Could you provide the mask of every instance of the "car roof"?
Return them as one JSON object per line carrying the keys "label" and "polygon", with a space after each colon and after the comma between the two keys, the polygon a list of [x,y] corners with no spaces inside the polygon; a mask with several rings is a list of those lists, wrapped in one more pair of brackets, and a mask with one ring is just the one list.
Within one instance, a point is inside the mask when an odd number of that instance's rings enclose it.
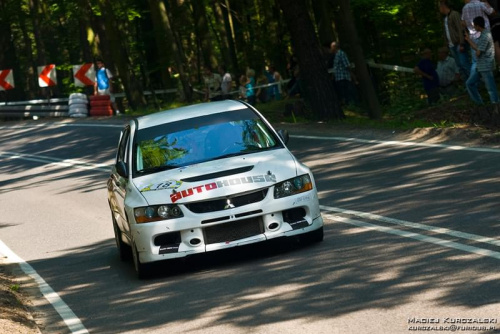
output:
{"label": "car roof", "polygon": [[163,111],[137,118],[138,129],[143,129],[167,123],[175,122],[181,120],[203,116],[235,110],[239,110],[248,108],[245,104],[239,101],[231,100],[224,100],[226,101],[210,102],[187,106]]}

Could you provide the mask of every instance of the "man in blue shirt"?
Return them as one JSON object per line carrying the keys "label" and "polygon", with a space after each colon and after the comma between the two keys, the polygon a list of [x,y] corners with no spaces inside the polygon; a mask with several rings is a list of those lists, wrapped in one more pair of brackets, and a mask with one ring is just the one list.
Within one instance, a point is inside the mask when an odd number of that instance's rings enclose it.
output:
{"label": "man in blue shirt", "polygon": [[495,104],[499,103],[499,97],[493,73],[495,52],[492,37],[490,31],[485,28],[485,19],[480,16],[473,19],[474,29],[481,33],[480,34],[479,38],[475,40],[467,35],[466,38],[474,52],[477,59],[477,65],[475,71],[471,71],[470,76],[466,83],[466,86],[470,96],[473,101],[478,104],[483,104],[483,101],[478,91],[478,85],[482,77],[489,94],[491,103]]}
{"label": "man in blue shirt", "polygon": [[98,57],[95,62],[97,67],[96,76],[96,81],[94,85],[94,95],[109,95],[110,97],[111,105],[116,115],[120,113],[116,106],[115,99],[113,92],[114,92],[112,82],[113,77],[110,71],[106,68],[102,59]]}
{"label": "man in blue shirt", "polygon": [[432,105],[438,101],[440,97],[439,92],[439,80],[438,75],[435,69],[434,65],[431,60],[432,56],[432,52],[429,48],[422,50],[422,58],[415,68],[414,67],[414,72],[422,77],[423,81],[423,85],[425,90],[428,97],[428,103]]}

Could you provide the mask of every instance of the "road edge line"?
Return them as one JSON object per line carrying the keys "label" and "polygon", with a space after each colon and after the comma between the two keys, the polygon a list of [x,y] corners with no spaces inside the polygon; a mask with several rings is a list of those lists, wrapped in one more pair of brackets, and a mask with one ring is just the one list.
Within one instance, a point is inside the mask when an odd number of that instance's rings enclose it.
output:
{"label": "road edge line", "polygon": [[333,207],[320,205],[320,209],[332,213],[341,213],[354,216],[378,221],[396,225],[438,233],[472,241],[489,244],[495,246],[500,247],[500,240],[493,238],[465,232],[457,231],[442,227],[438,227],[392,218],[387,217],[370,213]]}
{"label": "road edge line", "polygon": [[18,264],[24,273],[34,279],[37,284],[40,291],[45,298],[53,307],[61,317],[68,328],[72,333],[79,334],[87,334],[89,333],[81,321],[71,309],[64,301],[40,275],[36,271],[33,267],[15,253],[0,239],[0,253],[4,255],[8,263]]}
{"label": "road edge line", "polygon": [[482,256],[486,256],[492,258],[500,260],[500,252],[480,248],[459,243],[452,241],[429,236],[417,233],[399,230],[392,228],[364,222],[348,218],[336,216],[329,214],[324,214],[327,218],[338,222],[377,231],[412,239],[419,241],[438,245],[444,247],[458,250]]}
{"label": "road edge line", "polygon": [[321,136],[299,135],[290,135],[291,138],[303,139],[318,140],[325,140],[347,142],[351,142],[376,145],[397,146],[411,147],[412,146],[416,147],[439,148],[458,151],[472,151],[479,152],[496,153],[500,153],[500,149],[493,148],[479,147],[470,147],[458,145],[438,144],[426,143],[422,142],[402,141],[386,140],[388,141],[380,140],[375,140],[365,139],[350,137],[335,137]]}

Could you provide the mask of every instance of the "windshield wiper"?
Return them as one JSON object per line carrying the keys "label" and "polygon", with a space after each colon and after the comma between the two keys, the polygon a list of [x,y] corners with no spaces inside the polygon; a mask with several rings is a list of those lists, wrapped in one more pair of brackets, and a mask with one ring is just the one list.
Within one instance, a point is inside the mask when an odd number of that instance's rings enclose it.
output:
{"label": "windshield wiper", "polygon": [[244,150],[239,152],[226,154],[224,155],[219,156],[211,160],[216,160],[243,155],[261,152],[278,148],[280,148],[276,146],[271,146],[273,147],[261,148],[249,150]]}
{"label": "windshield wiper", "polygon": [[250,152],[240,151],[241,152],[227,154],[219,156],[211,160],[218,160],[227,158],[232,157],[243,155],[244,155]]}
{"label": "windshield wiper", "polygon": [[168,170],[179,168],[179,166],[169,165],[164,165],[162,166],[158,166],[145,169],[137,171],[137,173],[142,174],[148,174],[155,173],[163,171]]}

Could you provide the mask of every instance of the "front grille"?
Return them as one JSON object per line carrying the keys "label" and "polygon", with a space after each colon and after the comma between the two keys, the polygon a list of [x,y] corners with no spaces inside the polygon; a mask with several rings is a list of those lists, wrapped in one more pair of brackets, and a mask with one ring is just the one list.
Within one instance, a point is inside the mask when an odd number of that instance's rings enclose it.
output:
{"label": "front grille", "polygon": [[264,233],[263,225],[261,219],[258,217],[249,219],[231,222],[208,227],[204,228],[203,230],[206,244],[211,244],[224,242],[228,242],[242,239],[254,236],[260,234]]}
{"label": "front grille", "polygon": [[268,189],[265,189],[242,195],[231,197],[224,199],[211,200],[193,203],[190,203],[185,205],[191,212],[196,213],[206,213],[226,210],[229,204],[228,201],[229,199],[232,208],[242,207],[243,206],[262,201],[267,195]]}
{"label": "front grille", "polygon": [[167,233],[156,236],[154,240],[154,245],[157,246],[167,245],[180,244],[181,242],[181,237],[180,232],[170,232],[172,233]]}

